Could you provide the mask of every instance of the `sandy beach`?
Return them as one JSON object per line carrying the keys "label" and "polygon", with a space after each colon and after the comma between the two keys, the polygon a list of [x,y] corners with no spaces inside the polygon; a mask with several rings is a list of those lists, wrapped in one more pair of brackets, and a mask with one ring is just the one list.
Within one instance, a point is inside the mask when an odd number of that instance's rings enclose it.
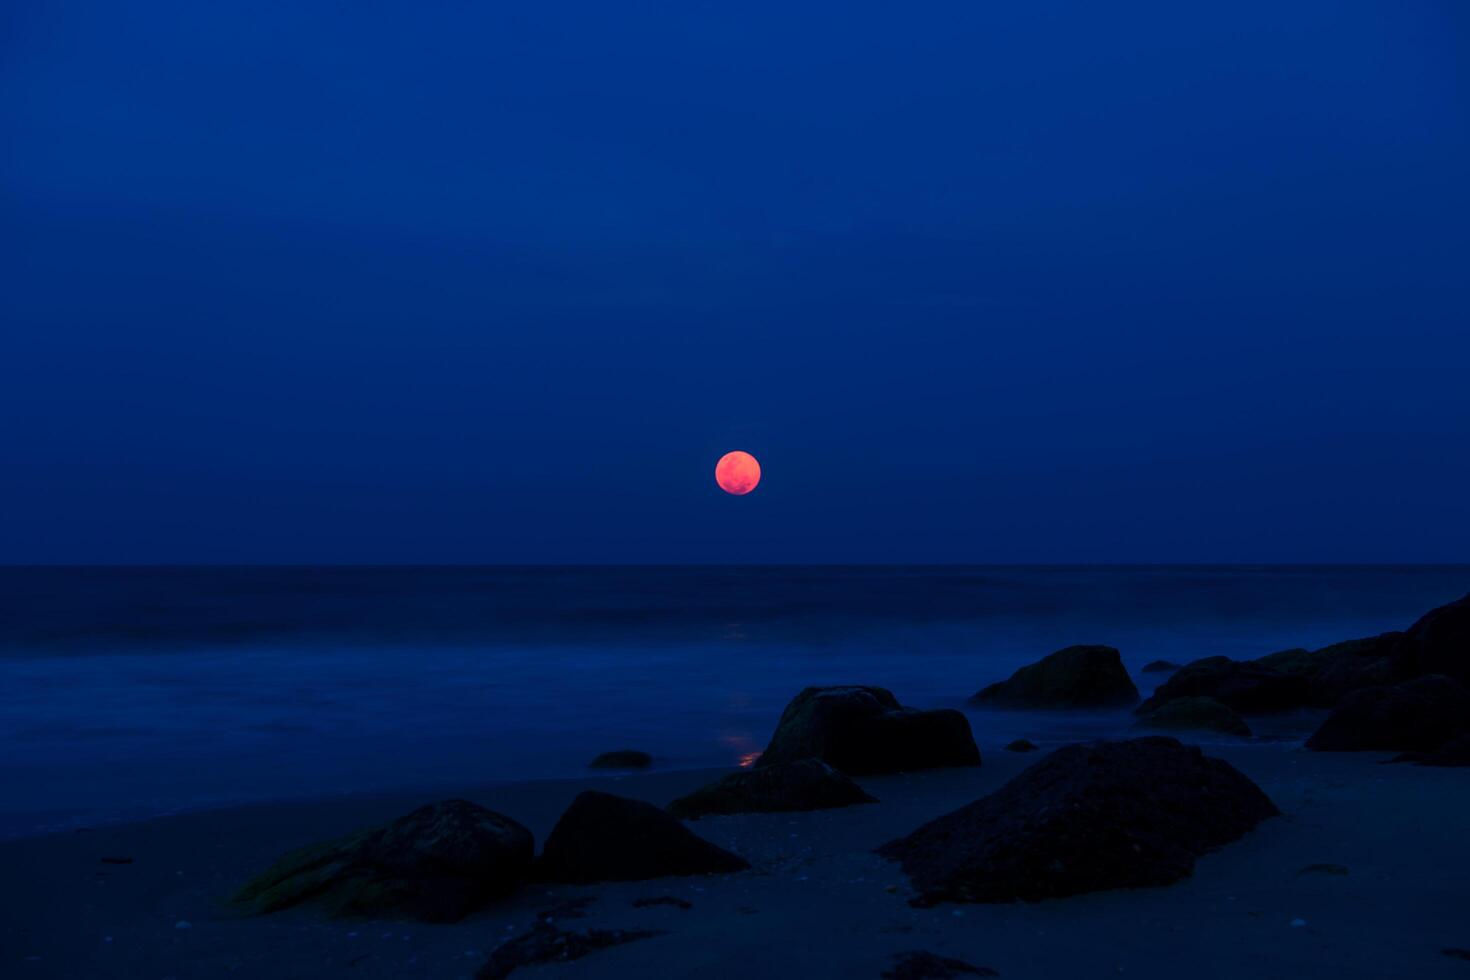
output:
{"label": "sandy beach", "polygon": [[[1443,950],[1470,947],[1470,839],[1463,833],[1470,792],[1463,770],[1384,765],[1385,753],[1314,753],[1294,743],[1209,744],[1207,753],[1230,761],[1268,793],[1284,814],[1199,862],[1194,876],[1170,887],[1103,892],[1030,904],[909,906],[910,884],[897,866],[871,853],[873,848],[994,789],[1046,753],[1016,754],[982,743],[982,767],[865,778],[859,783],[882,802],[830,811],[710,817],[689,824],[702,836],[749,859],[753,870],[725,876],[676,878],[592,886],[530,885],[456,924],[328,920],[310,906],[256,919],[240,917],[226,901],[243,882],[292,847],[391,819],[441,795],[350,797],[216,810],[1,844],[0,959],[6,977],[406,977],[471,978],[495,947],[549,915],[568,928],[656,929],[658,936],[592,953],[578,961],[522,968],[516,977],[880,977],[902,951],[926,950],[998,971],[1002,977],[1463,977],[1470,963]],[[465,787],[453,793],[514,817],[542,840],[577,792],[592,786],[662,805],[719,774],[705,770]],[[682,899],[677,903],[634,906],[635,899]]]}

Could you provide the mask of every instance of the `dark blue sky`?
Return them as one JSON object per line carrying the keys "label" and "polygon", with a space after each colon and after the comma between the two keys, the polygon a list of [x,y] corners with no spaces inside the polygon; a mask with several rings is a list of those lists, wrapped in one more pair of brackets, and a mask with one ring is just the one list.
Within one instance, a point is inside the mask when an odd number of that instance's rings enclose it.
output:
{"label": "dark blue sky", "polygon": [[[11,0],[0,14],[0,420],[0,562],[439,561],[1470,561],[1470,10],[1462,1],[1153,3],[592,3]],[[711,481],[715,458],[735,447],[758,455],[766,480],[749,498],[725,497]]]}

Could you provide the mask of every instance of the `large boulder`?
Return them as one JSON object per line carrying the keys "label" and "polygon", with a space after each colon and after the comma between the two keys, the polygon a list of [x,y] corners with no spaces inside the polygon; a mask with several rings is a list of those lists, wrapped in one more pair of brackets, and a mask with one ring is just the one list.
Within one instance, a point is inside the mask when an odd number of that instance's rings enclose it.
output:
{"label": "large boulder", "polygon": [[1235,840],[1278,811],[1262,791],[1232,766],[1162,735],[1124,741],[1070,746],[1055,751],[993,793],[881,847],[878,853],[901,863],[918,893],[911,903],[922,907],[944,901],[977,902],[1032,901],[1105,889],[1165,885],[1191,874],[1197,856]]}
{"label": "large boulder", "polygon": [[1322,751],[1396,750],[1430,752],[1470,730],[1470,691],[1449,677],[1430,675],[1392,686],[1363,689],[1347,695],[1306,743],[1307,748]]}
{"label": "large boulder", "polygon": [[667,809],[676,817],[692,819],[711,814],[800,811],[836,808],[857,804],[878,802],[848,777],[818,759],[806,759],[735,772],[672,802]]}
{"label": "large boulder", "polygon": [[810,687],[799,693],[786,707],[767,748],[755,764],[760,768],[807,758],[816,758],[851,776],[942,767],[979,765],[981,760],[966,716],[954,709],[920,710],[901,706],[892,693],[883,688],[864,686]]}
{"label": "large boulder", "polygon": [[344,916],[392,916],[435,922],[457,921],[491,899],[508,893],[527,876],[532,864],[534,844],[531,832],[513,820],[465,800],[450,800],[425,806],[388,825],[290,852],[239,891],[234,901],[249,911],[263,915],[307,901],[320,903],[330,914]]}
{"label": "large boulder", "polygon": [[1403,633],[1391,632],[1375,636],[1346,641],[1311,651],[1300,648],[1282,651],[1258,658],[1250,662],[1286,674],[1303,678],[1307,684],[1306,703],[1319,707],[1333,707],[1346,693],[1367,687],[1391,684],[1396,678],[1392,656]]}
{"label": "large boulder", "polygon": [[989,685],[971,698],[971,703],[990,706],[1028,708],[1090,708],[1129,705],[1138,702],[1139,694],[1122,663],[1119,651],[1112,647],[1096,645],[1071,646],[1053,653],[1036,663],[1019,669],[1008,680]]}
{"label": "large boulder", "polygon": [[652,879],[662,877],[728,873],[748,869],[747,861],[695,835],[674,817],[652,804],[596,791],[586,791],[578,795],[548,835],[538,866],[539,876],[547,880],[574,883]]}
{"label": "large boulder", "polygon": [[1422,617],[1405,632],[1394,652],[1395,669],[1400,678],[1410,678],[1433,674],[1451,677],[1466,686],[1470,686],[1470,595],[1457,601],[1433,610]]}
{"label": "large boulder", "polygon": [[1215,656],[1191,662],[1170,677],[1135,711],[1144,716],[1169,701],[1185,697],[1210,697],[1243,714],[1273,712],[1299,707],[1307,703],[1309,686],[1306,677],[1288,673],[1254,662],[1238,662],[1223,656]]}
{"label": "large boulder", "polygon": [[1134,728],[1142,730],[1169,731],[1204,731],[1243,736],[1251,736],[1251,731],[1243,719],[1230,707],[1212,698],[1187,697],[1168,701],[1144,715],[1135,723]]}
{"label": "large boulder", "polygon": [[1396,679],[1393,655],[1403,635],[1397,631],[1374,636],[1341,642],[1314,652],[1313,656],[1320,659],[1320,666],[1308,675],[1310,703],[1319,707],[1333,707],[1347,694],[1364,688],[1392,684]]}

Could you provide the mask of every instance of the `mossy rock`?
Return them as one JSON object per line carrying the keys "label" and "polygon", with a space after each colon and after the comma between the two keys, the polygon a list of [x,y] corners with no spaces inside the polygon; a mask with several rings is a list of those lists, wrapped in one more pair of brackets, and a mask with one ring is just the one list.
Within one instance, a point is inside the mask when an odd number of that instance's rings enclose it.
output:
{"label": "mossy rock", "polygon": [[290,851],[266,871],[252,879],[234,897],[234,902],[248,913],[267,914],[310,901],[332,916],[399,917],[438,922],[455,921],[492,899],[508,893],[528,875],[535,851],[531,832],[509,818],[461,799],[427,805],[388,825]]}

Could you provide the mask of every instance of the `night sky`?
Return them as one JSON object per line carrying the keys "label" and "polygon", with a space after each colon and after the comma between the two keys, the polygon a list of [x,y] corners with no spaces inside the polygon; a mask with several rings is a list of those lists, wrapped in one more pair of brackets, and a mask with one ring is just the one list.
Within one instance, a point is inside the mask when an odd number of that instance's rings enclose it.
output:
{"label": "night sky", "polygon": [[[1458,0],[1183,3],[708,3],[9,0],[0,19],[0,562],[1198,562],[1470,561],[1470,6]],[[712,467],[730,449],[754,452],[765,478],[749,497],[721,494]]]}

